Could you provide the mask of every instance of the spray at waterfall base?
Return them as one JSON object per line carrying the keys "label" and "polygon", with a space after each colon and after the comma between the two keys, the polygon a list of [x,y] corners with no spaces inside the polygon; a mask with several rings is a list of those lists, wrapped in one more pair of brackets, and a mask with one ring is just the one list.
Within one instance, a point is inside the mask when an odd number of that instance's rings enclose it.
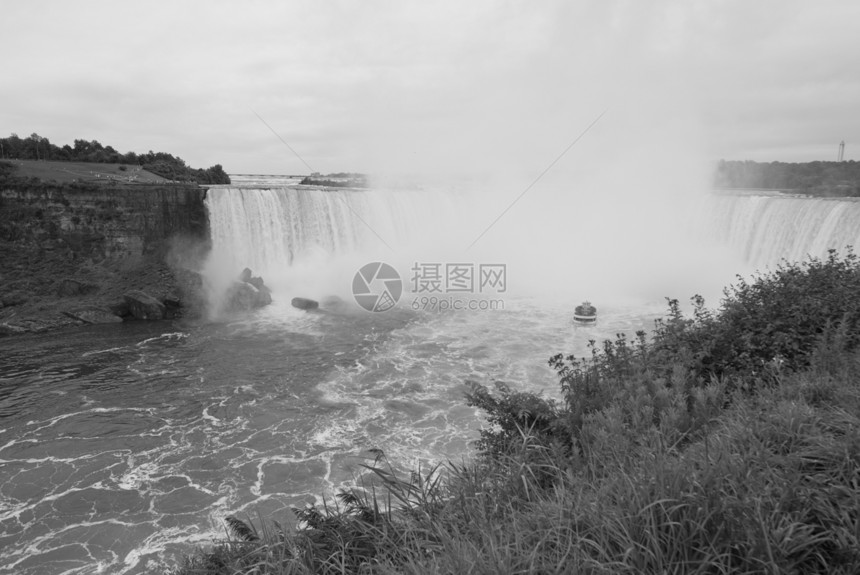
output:
{"label": "spray at waterfall base", "polygon": [[[660,200],[666,195],[652,189],[590,186],[577,180],[553,181],[545,177],[540,186],[496,223],[492,223],[507,200],[523,189],[520,182],[465,183],[418,189],[329,190],[308,189],[273,182],[264,188],[255,183],[212,189],[206,198],[213,246],[204,274],[215,284],[232,282],[245,266],[266,280],[277,303],[297,296],[321,300],[333,295],[352,303],[355,272],[370,262],[385,262],[396,268],[403,281],[403,296],[411,288],[411,299],[400,299],[399,308],[415,303],[439,308],[441,299],[469,297],[484,299],[504,293],[508,306],[522,298],[550,298],[570,306],[590,297],[604,305],[659,301],[668,296],[684,299],[693,294],[721,290],[739,270],[739,260],[699,234],[705,227],[700,210],[690,209],[695,193],[687,189],[683,199]],[[480,266],[501,263],[514,272],[517,280],[504,291],[480,291]],[[474,265],[474,291],[454,292],[447,267],[463,263]],[[430,269],[438,266],[437,289],[412,285],[414,265],[427,264],[420,275],[430,283]],[[485,229],[478,243],[469,247]]]}

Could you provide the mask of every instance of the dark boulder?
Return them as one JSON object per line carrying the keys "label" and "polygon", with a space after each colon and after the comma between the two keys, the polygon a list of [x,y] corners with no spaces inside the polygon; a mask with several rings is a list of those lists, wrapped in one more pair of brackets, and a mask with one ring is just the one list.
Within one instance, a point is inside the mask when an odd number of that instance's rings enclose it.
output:
{"label": "dark boulder", "polygon": [[271,290],[266,286],[262,277],[258,276],[253,276],[252,272],[249,268],[245,268],[240,275],[239,281],[248,283],[252,285],[259,290],[271,293]]}
{"label": "dark boulder", "polygon": [[268,305],[272,303],[271,291],[265,284],[262,278],[253,276],[252,272],[249,268],[245,268],[239,276],[239,281],[234,282],[227,291],[226,298],[226,310],[230,312],[241,311],[246,311]]}
{"label": "dark boulder", "polygon": [[226,298],[226,306],[228,311],[246,311],[254,308],[259,291],[251,285],[245,282],[234,282],[227,291]]}
{"label": "dark boulder", "polygon": [[237,311],[246,311],[268,305],[273,301],[268,290],[260,290],[250,283],[246,282],[234,282],[227,292],[226,303],[227,310],[232,312]]}
{"label": "dark boulder", "polygon": [[124,294],[124,301],[128,304],[131,315],[137,319],[152,320],[159,320],[164,318],[165,314],[165,306],[159,301],[145,292],[138,290],[133,290]]}
{"label": "dark boulder", "polygon": [[123,300],[109,305],[108,308],[110,312],[118,317],[123,318],[131,316],[131,311],[129,306],[127,302]]}
{"label": "dark boulder", "polygon": [[291,300],[291,305],[296,308],[304,310],[309,310],[316,309],[320,306],[318,302],[308,298],[296,297]]}
{"label": "dark boulder", "polygon": [[162,303],[168,308],[178,309],[178,308],[182,307],[182,303],[180,297],[172,293],[169,293],[161,299]]}
{"label": "dark boulder", "polygon": [[181,309],[183,306],[181,299],[176,295],[171,293],[164,296],[161,300],[165,307],[165,319],[174,319],[181,318],[183,314]]}
{"label": "dark boulder", "polygon": [[262,307],[271,304],[273,300],[271,295],[271,291],[264,285],[263,288],[258,290],[258,294],[259,294],[257,299],[258,303],[258,307]]}
{"label": "dark boulder", "polygon": [[271,290],[264,283],[263,279],[260,277],[252,277],[246,282],[249,283],[259,290],[264,291],[271,293]]}

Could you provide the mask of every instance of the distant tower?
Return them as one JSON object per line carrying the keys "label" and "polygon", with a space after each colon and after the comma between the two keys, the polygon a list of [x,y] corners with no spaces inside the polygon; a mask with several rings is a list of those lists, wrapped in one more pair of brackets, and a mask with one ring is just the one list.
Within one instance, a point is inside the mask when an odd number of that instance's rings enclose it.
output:
{"label": "distant tower", "polygon": [[838,156],[838,160],[836,161],[840,162],[844,161],[844,152],[845,144],[844,140],[840,142]]}

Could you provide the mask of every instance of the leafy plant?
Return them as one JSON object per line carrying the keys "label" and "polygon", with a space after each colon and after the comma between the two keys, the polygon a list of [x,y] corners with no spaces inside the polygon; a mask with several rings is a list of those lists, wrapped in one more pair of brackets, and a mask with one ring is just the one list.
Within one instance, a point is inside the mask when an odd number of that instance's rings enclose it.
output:
{"label": "leafy plant", "polygon": [[481,409],[486,413],[486,417],[491,426],[480,431],[481,438],[475,443],[478,449],[487,455],[494,456],[508,453],[513,445],[517,444],[526,431],[544,444],[557,443],[570,446],[570,438],[567,428],[560,416],[559,408],[554,400],[540,397],[531,393],[515,392],[502,382],[495,382],[496,394],[492,394],[486,386],[473,384],[470,392],[466,394],[467,404]]}

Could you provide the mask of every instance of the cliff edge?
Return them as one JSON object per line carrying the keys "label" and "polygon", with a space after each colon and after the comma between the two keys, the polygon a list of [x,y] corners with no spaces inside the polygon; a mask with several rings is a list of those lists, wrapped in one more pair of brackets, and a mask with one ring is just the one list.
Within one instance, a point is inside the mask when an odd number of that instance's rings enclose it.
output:
{"label": "cliff edge", "polygon": [[44,330],[69,325],[118,321],[130,314],[124,295],[135,290],[147,293],[165,304],[165,317],[172,318],[200,313],[200,277],[194,271],[210,248],[205,203],[206,188],[193,185],[149,184],[100,184],[43,182],[30,179],[0,184],[0,335]]}

